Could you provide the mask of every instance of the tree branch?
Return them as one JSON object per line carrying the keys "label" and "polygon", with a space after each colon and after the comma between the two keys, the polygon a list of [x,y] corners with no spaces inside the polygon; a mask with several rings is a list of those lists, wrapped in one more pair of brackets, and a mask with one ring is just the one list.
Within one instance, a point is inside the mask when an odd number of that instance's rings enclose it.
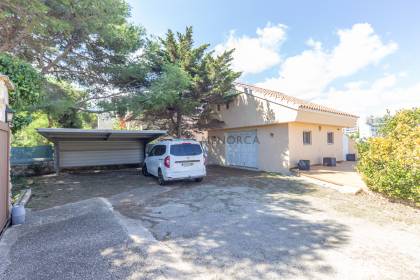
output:
{"label": "tree branch", "polygon": [[109,110],[95,110],[82,108],[72,107],[73,109],[84,112],[88,113],[92,113],[99,114],[109,112]]}
{"label": "tree branch", "polygon": [[41,73],[43,74],[47,74],[50,69],[58,63],[61,59],[66,57],[77,43],[77,40],[76,40],[73,35],[72,37],[64,49],[62,53],[57,55],[55,59],[49,62],[46,66],[42,68]]}
{"label": "tree branch", "polygon": [[[31,34],[33,29],[33,25],[31,24],[30,23],[27,27],[19,32],[18,31],[18,35],[14,34],[13,39],[9,40],[6,41],[0,48],[0,52],[4,52],[8,51],[13,53],[12,50],[13,50],[15,45],[22,42],[23,39]],[[30,20],[29,23],[31,22]]]}

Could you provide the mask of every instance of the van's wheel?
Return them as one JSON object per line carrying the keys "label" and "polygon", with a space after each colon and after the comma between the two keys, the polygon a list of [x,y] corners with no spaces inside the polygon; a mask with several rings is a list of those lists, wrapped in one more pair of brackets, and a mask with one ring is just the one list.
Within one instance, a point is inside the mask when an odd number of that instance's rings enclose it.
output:
{"label": "van's wheel", "polygon": [[165,182],[161,169],[159,169],[158,172],[158,181],[159,185],[163,186],[164,185],[166,184],[166,180]]}
{"label": "van's wheel", "polygon": [[197,182],[202,182],[203,181],[203,177],[199,177],[201,178],[196,178],[194,179],[196,183]]}
{"label": "van's wheel", "polygon": [[147,170],[147,166],[145,165],[143,165],[142,170],[142,174],[147,177],[150,175]]}

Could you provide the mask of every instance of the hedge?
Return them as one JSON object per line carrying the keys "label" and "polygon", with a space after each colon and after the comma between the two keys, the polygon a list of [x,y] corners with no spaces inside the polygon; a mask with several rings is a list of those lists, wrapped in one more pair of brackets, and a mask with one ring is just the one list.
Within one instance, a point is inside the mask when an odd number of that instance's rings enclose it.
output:
{"label": "hedge", "polygon": [[420,207],[420,108],[415,108],[410,110],[403,110],[396,113],[393,117],[389,116],[384,119],[385,121],[380,130],[380,137],[375,137],[360,141],[358,144],[359,162],[357,167],[368,187],[372,190],[383,194],[391,198],[403,199]]}

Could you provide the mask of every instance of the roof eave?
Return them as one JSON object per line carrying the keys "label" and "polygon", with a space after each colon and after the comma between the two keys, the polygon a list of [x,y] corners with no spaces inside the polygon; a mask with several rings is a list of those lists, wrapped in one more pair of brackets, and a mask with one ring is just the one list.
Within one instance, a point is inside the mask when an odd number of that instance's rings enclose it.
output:
{"label": "roof eave", "polygon": [[337,115],[341,116],[354,118],[358,119],[359,117],[359,116],[344,112],[336,111],[336,112],[319,109],[313,109],[307,108],[300,106],[299,105],[298,111],[308,112],[319,113],[324,113],[328,114]]}
{"label": "roof eave", "polygon": [[[327,107],[317,104],[313,103],[314,107],[314,108],[305,108],[307,107],[309,106],[310,102],[291,96],[285,94],[277,91],[270,90],[240,82],[233,83],[237,86],[242,87],[247,87],[251,88],[256,91],[260,90],[264,94],[269,94],[265,92],[270,92],[270,94],[277,94],[281,96],[282,96],[281,100],[286,99],[291,99],[287,101],[295,104],[297,109],[300,110],[303,108],[306,110],[329,113],[332,114],[344,116],[356,118],[359,118],[359,116],[337,110],[330,108],[326,108],[326,111],[321,108],[316,108],[316,106],[325,107]],[[299,101],[300,103],[296,102]]]}
{"label": "roof eave", "polygon": [[125,131],[115,130],[94,130],[72,129],[38,128],[37,132],[50,141],[58,139],[83,139],[90,140],[129,139],[154,139],[163,135],[167,135],[167,132],[163,130],[153,130],[131,131],[123,130]]}

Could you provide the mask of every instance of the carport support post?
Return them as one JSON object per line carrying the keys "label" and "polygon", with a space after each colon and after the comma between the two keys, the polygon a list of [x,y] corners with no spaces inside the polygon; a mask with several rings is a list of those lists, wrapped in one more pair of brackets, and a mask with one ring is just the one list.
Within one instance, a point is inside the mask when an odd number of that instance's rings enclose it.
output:
{"label": "carport support post", "polygon": [[141,165],[143,168],[143,162],[144,164],[147,154],[147,146],[149,142],[150,144],[151,140],[147,139],[145,140],[143,140],[143,154],[144,152],[143,157],[143,161]]}
{"label": "carport support post", "polygon": [[[140,159],[141,157],[143,158],[141,163],[140,161],[140,167],[143,167],[143,164],[145,160],[146,156],[146,141],[144,140],[140,140],[140,141],[143,146],[143,157],[140,153]],[[140,152],[141,154],[141,149]]]}
{"label": "carport support post", "polygon": [[55,141],[54,144],[54,168],[57,176],[58,175],[59,175],[60,170],[59,161],[60,163],[59,154],[59,141]]}

